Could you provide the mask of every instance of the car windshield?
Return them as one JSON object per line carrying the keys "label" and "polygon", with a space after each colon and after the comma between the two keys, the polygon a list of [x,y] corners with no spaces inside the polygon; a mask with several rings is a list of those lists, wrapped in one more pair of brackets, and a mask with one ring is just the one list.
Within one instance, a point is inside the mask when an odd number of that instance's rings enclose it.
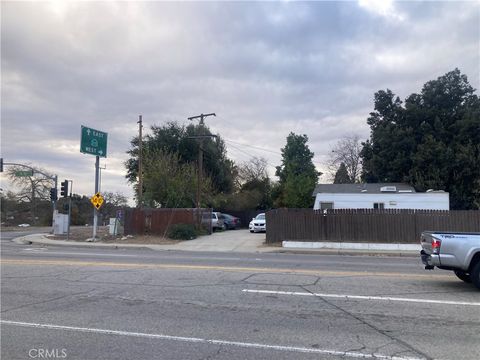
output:
{"label": "car windshield", "polygon": [[256,219],[259,220],[265,220],[265,214],[261,214],[257,215]]}

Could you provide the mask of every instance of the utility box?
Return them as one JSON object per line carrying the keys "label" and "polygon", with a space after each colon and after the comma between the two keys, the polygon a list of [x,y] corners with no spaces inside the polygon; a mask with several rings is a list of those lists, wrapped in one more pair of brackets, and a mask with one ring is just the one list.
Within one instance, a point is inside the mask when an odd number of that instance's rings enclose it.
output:
{"label": "utility box", "polygon": [[112,235],[117,236],[115,235],[123,234],[123,227],[120,222],[120,219],[116,218],[110,218],[109,221],[109,234]]}
{"label": "utility box", "polygon": [[63,235],[67,233],[68,229],[68,215],[66,214],[61,214],[56,211],[53,216],[53,229],[54,235]]}

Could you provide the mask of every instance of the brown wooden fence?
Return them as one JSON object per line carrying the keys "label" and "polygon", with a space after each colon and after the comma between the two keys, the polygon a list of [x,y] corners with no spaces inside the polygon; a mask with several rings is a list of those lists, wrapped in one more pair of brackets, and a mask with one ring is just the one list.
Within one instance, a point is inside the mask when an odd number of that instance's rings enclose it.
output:
{"label": "brown wooden fence", "polygon": [[173,209],[147,209],[129,208],[125,210],[124,229],[124,233],[130,235],[147,235],[152,234],[166,236],[170,227],[176,224],[197,224],[200,218],[203,227],[207,232],[211,233],[211,209],[201,209],[199,210],[191,208]]}
{"label": "brown wooden fence", "polygon": [[311,209],[277,209],[266,212],[266,222],[267,226],[266,243],[273,243],[287,240],[296,241],[369,242],[396,243],[418,243],[422,231],[453,231],[480,232],[480,211],[440,211],[418,210],[390,210],[356,209],[329,210],[326,214],[321,210],[316,211]]}

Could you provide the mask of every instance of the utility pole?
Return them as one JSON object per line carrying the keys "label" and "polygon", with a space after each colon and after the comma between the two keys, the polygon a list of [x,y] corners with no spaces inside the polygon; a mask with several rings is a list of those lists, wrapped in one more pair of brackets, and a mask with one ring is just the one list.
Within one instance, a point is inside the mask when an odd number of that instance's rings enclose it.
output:
{"label": "utility pole", "polygon": [[138,180],[139,178],[138,185],[138,207],[141,209],[143,206],[143,189],[142,158],[142,146],[143,148],[142,139],[142,115],[139,115],[139,121],[137,122],[139,125],[139,148],[138,169]]}
{"label": "utility pole", "polygon": [[197,181],[196,204],[197,209],[201,209],[201,183],[203,168],[203,142],[204,138],[215,137],[215,135],[204,135],[204,118],[211,116],[216,116],[215,112],[209,114],[201,114],[197,116],[189,117],[188,120],[192,121],[199,118],[200,120],[199,124],[200,126],[200,132],[197,136],[193,136],[189,138],[194,138],[199,140],[198,168]]}

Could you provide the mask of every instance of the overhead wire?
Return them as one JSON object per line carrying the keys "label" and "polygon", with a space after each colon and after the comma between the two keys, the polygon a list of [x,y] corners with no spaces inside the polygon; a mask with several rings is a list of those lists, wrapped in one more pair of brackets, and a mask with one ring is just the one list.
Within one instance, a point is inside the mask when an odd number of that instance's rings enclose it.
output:
{"label": "overhead wire", "polygon": [[[280,156],[284,155],[280,152],[253,145],[241,143],[233,140],[221,137],[225,144],[227,144],[229,148],[234,150],[238,153],[238,152],[244,155],[248,156],[248,161],[252,158],[261,157],[261,154],[255,154],[245,151],[238,146],[244,147],[258,151],[268,152]],[[323,165],[322,163],[314,161],[311,162],[316,166],[314,167],[322,167]],[[274,169],[276,169],[278,165],[274,165],[267,161],[266,160],[266,164]],[[222,121],[230,124],[232,123],[222,117]],[[212,158],[213,154],[208,154],[209,157]]]}
{"label": "overhead wire", "polygon": [[235,144],[242,146],[249,147],[255,149],[261,150],[267,152],[274,153],[272,154],[282,155],[280,152],[271,150],[264,148],[251,145],[240,143],[234,141],[229,139],[225,139],[225,137],[223,140],[228,143],[232,143]]}
{"label": "overhead wire", "polygon": [[[263,151],[272,153],[278,155],[282,156],[283,154],[280,152],[260,147],[252,145],[240,143],[229,139],[223,138],[222,138],[227,144],[228,142],[230,146],[233,146],[232,143],[235,144],[242,146],[248,147],[253,149],[257,149]],[[234,125],[226,119],[222,117],[223,116],[217,114],[217,118],[219,118],[224,122]],[[312,162],[313,164],[317,166],[321,167],[325,164],[319,162],[313,161]]]}
{"label": "overhead wire", "polygon": [[[259,157],[257,156],[256,156],[241,149],[231,144],[229,145],[237,150],[245,154],[251,158]],[[267,165],[272,166],[270,167],[276,168],[276,165],[274,165],[270,163],[267,161],[266,160]]]}

